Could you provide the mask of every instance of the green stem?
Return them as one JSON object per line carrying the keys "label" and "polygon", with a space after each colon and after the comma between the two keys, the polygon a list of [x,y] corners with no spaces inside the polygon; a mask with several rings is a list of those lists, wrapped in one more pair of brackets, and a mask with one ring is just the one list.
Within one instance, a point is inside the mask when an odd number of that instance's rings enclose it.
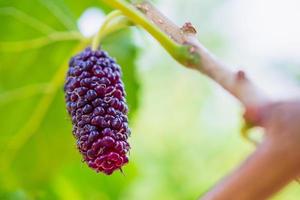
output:
{"label": "green stem", "polygon": [[100,41],[107,36],[112,33],[127,27],[135,25],[126,17],[124,16],[119,16],[118,18],[113,21],[104,29],[103,28],[102,34],[102,38],[101,36]]}
{"label": "green stem", "polygon": [[162,31],[155,25],[150,21],[138,10],[132,5],[123,0],[101,0],[103,1],[114,8],[119,10],[133,22],[141,26],[148,32],[157,40],[158,40],[163,47],[177,60],[179,60],[178,57],[180,53],[183,49],[183,45],[181,45],[172,40],[169,36]]}
{"label": "green stem", "polygon": [[[92,49],[94,50],[98,49],[100,43],[104,36],[108,31],[106,29],[109,23],[116,19],[118,17],[122,15],[122,13],[120,11],[116,10],[114,11],[113,11],[109,14],[106,16],[105,20],[100,28],[98,32],[94,37],[93,41],[92,42]],[[116,25],[117,26],[115,23],[114,29],[116,29]]]}

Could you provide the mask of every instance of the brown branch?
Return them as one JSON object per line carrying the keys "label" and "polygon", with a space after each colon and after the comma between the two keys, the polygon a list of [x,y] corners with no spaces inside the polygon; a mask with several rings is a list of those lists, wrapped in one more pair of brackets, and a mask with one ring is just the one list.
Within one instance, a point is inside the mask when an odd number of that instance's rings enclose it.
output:
{"label": "brown branch", "polygon": [[155,24],[164,32],[169,36],[175,41],[179,43],[179,44],[183,44],[184,42],[184,40],[183,35],[178,26],[171,21],[162,13],[158,10],[150,3],[146,1],[138,4],[136,4],[136,8],[140,10],[147,18]]}
{"label": "brown branch", "polygon": [[197,53],[200,57],[201,62],[196,65],[186,65],[208,76],[237,98],[245,107],[246,112],[245,119],[253,124],[262,126],[266,131],[266,137],[256,150],[242,165],[210,191],[203,199],[208,200],[258,200],[268,198],[287,184],[294,179],[300,174],[300,126],[298,125],[300,120],[300,101],[278,103],[274,103],[249,79],[244,71],[233,72],[223,63],[212,54],[200,43],[196,37],[196,30],[191,23],[186,23],[180,28],[172,22],[147,1],[135,5],[145,16],[170,37],[179,44],[189,45],[191,53]]}
{"label": "brown branch", "polygon": [[263,142],[253,154],[236,170],[229,176],[222,181],[210,192],[203,197],[203,200],[259,200],[266,199],[272,195],[300,175],[300,145],[300,100],[297,101],[283,102],[270,104],[250,113],[247,113],[247,116],[258,121],[255,121],[265,128],[266,132],[266,137]]}
{"label": "brown branch", "polygon": [[201,61],[198,65],[194,66],[187,66],[195,69],[205,74],[221,85],[223,87],[232,94],[242,103],[247,107],[252,106],[261,105],[266,103],[270,101],[246,76],[245,72],[241,71],[235,72],[230,71],[226,65],[220,61],[203,46],[198,40],[196,36],[196,30],[191,23],[186,23],[181,28],[176,25],[165,16],[159,11],[150,3],[146,1],[135,5],[150,21],[151,21],[164,32],[168,35],[175,41],[180,44],[191,45],[190,51],[198,53],[200,56]]}

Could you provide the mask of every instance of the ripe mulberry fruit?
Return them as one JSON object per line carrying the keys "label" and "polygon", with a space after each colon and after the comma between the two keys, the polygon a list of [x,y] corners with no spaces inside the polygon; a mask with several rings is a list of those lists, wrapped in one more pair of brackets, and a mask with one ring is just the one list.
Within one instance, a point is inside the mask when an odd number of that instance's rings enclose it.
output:
{"label": "ripe mulberry fruit", "polygon": [[71,58],[64,88],[65,94],[65,98],[68,112],[71,117],[73,126],[73,134],[77,140],[77,146],[80,152],[83,156],[84,161],[92,168],[98,172],[102,172],[108,175],[112,174],[115,170],[120,169],[124,164],[128,163],[128,158],[126,154],[129,152],[130,147],[127,141],[131,131],[128,127],[128,116],[127,118],[128,109],[125,98],[124,86],[121,77],[121,71],[120,67],[105,51],[99,50],[94,51],[90,48],[86,48],[84,51]]}

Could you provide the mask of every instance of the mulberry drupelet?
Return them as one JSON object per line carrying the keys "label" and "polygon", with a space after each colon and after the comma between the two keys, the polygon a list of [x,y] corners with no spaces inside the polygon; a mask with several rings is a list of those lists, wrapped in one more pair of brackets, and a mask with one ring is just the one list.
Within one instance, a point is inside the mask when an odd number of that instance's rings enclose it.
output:
{"label": "mulberry drupelet", "polygon": [[115,170],[119,169],[128,162],[128,158],[126,154],[129,152],[130,147],[127,141],[131,131],[128,127],[128,116],[127,118],[128,109],[125,98],[124,86],[121,77],[121,71],[120,67],[105,51],[99,50],[94,51],[87,47],[85,50],[72,58],[69,63],[69,67],[64,88],[67,110],[72,119],[73,129],[73,133],[77,141],[77,146],[80,152],[83,156],[84,161],[92,168],[98,172],[102,172],[109,175],[113,173]]}

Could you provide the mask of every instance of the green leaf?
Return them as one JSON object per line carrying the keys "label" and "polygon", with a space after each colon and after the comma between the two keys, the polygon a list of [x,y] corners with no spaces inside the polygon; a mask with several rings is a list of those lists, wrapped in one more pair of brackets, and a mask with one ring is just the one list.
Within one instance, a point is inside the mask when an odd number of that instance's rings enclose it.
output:
{"label": "green leaf", "polygon": [[[81,184],[63,175],[65,167],[78,168],[85,168],[84,174],[91,174],[96,177],[91,185],[97,192],[97,187],[106,177],[92,172],[85,164],[81,163],[81,158],[75,146],[75,140],[71,133],[71,122],[66,112],[63,91],[63,84],[65,75],[70,57],[81,51],[90,44],[90,38],[83,38],[77,27],[77,20],[84,10],[92,6],[108,12],[108,8],[93,0],[88,0],[76,2],[69,0],[34,0],[30,1],[20,0],[5,1],[0,0],[0,19],[1,23],[0,42],[0,115],[1,124],[0,129],[0,194],[8,198],[29,199],[52,199],[58,196],[63,197],[66,191],[60,190],[58,185],[70,185],[68,191],[71,196],[73,184]],[[104,47],[110,54],[116,58],[122,67],[131,113],[137,108],[137,95],[138,83],[136,79],[136,68],[134,60],[137,56],[137,50],[130,37],[130,31],[121,31],[106,40]],[[133,178],[129,178],[121,184],[123,176],[117,175],[113,180],[119,182],[121,187],[125,187],[125,184]],[[107,185],[103,190],[111,190]],[[114,195],[121,195],[121,191]],[[84,192],[78,191],[79,195]]]}

